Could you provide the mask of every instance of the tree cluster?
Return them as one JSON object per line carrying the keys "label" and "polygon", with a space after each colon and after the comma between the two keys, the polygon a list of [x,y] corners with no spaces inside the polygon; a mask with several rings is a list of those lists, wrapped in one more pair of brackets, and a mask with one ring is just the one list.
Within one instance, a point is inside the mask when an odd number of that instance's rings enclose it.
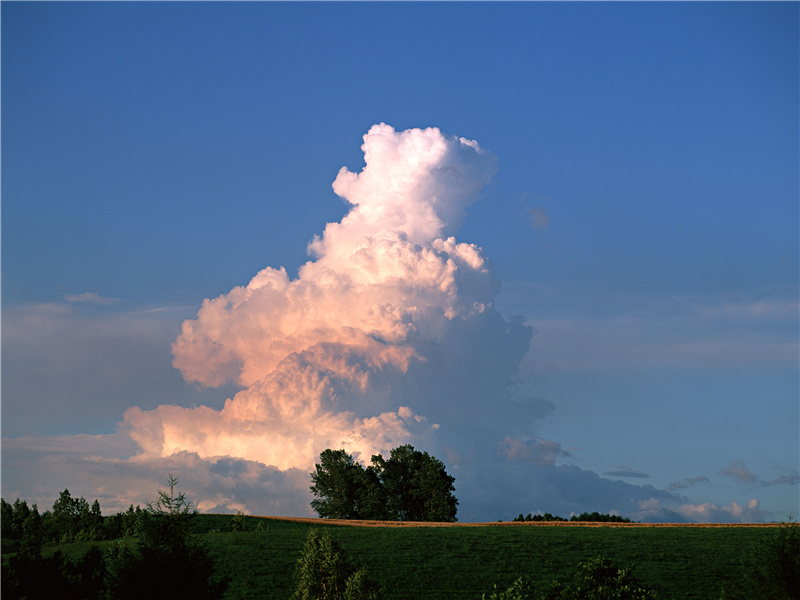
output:
{"label": "tree cluster", "polygon": [[64,543],[111,540],[136,535],[144,511],[139,506],[135,508],[131,505],[127,511],[107,516],[102,516],[99,501],[95,500],[91,505],[82,497],[74,499],[66,488],[55,502],[51,510],[40,513],[36,504],[28,505],[27,501],[18,499],[10,503],[0,497],[0,517],[3,529],[3,538],[27,543],[31,541],[38,543]]}
{"label": "tree cluster", "polygon": [[454,495],[454,478],[448,474],[443,463],[426,452],[417,451],[409,444],[392,449],[388,460],[379,454],[372,456],[371,465],[365,468],[344,450],[327,449],[321,453],[320,459],[311,475],[312,485],[310,489],[316,498],[311,503],[312,507],[322,518],[377,520],[451,522],[456,520],[458,501]]}
{"label": "tree cluster", "polygon": [[[191,519],[197,512],[182,494],[175,491],[178,479],[169,475],[169,491],[158,490],[158,500],[148,503],[146,509],[130,510],[117,520],[120,527],[125,527],[126,515],[136,519],[136,543],[117,542],[106,553],[94,545],[81,557],[72,562],[59,550],[47,556],[41,551],[46,532],[62,542],[66,533],[78,540],[76,532],[87,531],[86,523],[99,523],[99,504],[95,501],[97,508],[84,511],[85,499],[74,501],[66,490],[55,503],[53,512],[45,518],[39,514],[35,504],[32,509],[18,500],[13,504],[4,503],[2,516],[3,536],[19,535],[18,551],[3,568],[2,598],[50,599],[56,589],[60,598],[91,600],[130,600],[187,597],[210,600],[221,598],[229,581],[217,574],[213,557],[205,547],[191,536]],[[43,523],[50,523],[48,530]]]}
{"label": "tree cluster", "polygon": [[533,515],[530,513],[524,516],[521,514],[517,517],[513,519],[513,522],[583,522],[607,522],[630,523],[630,519],[622,517],[618,515],[605,514],[601,514],[595,511],[591,513],[585,512],[578,515],[574,515],[568,519],[553,515],[549,513],[542,515]]}

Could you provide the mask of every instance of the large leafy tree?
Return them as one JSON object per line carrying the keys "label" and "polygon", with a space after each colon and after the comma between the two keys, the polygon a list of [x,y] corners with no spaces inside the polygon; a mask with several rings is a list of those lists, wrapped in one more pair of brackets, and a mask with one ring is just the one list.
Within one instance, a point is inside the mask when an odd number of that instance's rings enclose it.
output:
{"label": "large leafy tree", "polygon": [[392,450],[388,460],[379,454],[372,457],[372,464],[366,469],[344,450],[325,450],[320,456],[320,461],[311,475],[312,483],[311,490],[315,497],[310,506],[323,518],[421,521],[455,521],[458,502],[454,495],[454,478],[447,474],[444,463],[424,452],[417,451],[411,445],[404,445]]}
{"label": "large leafy tree", "polygon": [[373,471],[365,469],[344,450],[335,450],[327,449],[320,454],[320,463],[315,465],[315,470],[311,475],[312,483],[311,490],[315,497],[311,502],[312,507],[322,518],[349,519],[372,519],[376,518],[372,500],[379,491],[379,483]]}
{"label": "large leafy tree", "polygon": [[453,494],[455,478],[447,474],[444,463],[426,453],[416,450],[410,445],[404,445],[392,450],[387,461],[380,454],[372,458],[373,467],[379,476],[386,500],[389,519],[405,521],[431,521],[440,522],[457,521],[456,516],[458,501]]}

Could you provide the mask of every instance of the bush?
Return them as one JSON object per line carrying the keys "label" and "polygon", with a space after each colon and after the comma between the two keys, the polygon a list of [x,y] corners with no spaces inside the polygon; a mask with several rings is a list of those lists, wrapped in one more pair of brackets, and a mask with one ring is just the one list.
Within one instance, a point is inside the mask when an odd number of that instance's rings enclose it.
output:
{"label": "bush", "polygon": [[301,556],[297,563],[295,589],[291,600],[379,600],[383,597],[381,589],[369,576],[365,570],[351,566],[345,559],[342,550],[330,537],[327,531],[320,537],[313,528],[309,533]]}
{"label": "bush", "polygon": [[214,560],[207,548],[191,538],[191,519],[196,515],[196,511],[183,492],[176,494],[177,478],[170,475],[168,481],[169,491],[158,490],[158,500],[147,503],[147,508],[139,518],[138,544],[133,549],[121,543],[113,547],[108,556],[108,582],[110,600],[169,599],[182,597],[211,600],[221,598],[229,584],[228,578],[217,576]]}
{"label": "bush", "polygon": [[537,591],[533,585],[523,578],[516,580],[512,586],[504,591],[497,590],[497,585],[490,596],[482,595],[483,600],[657,600],[655,592],[643,586],[632,574],[632,568],[618,568],[612,565],[611,561],[602,557],[596,557],[579,564],[571,584],[554,583],[549,591]]}
{"label": "bush", "polygon": [[723,598],[729,598],[733,600],[800,600],[800,525],[790,515],[785,522],[763,542],[750,548],[742,557],[742,584],[733,590],[723,590]]}

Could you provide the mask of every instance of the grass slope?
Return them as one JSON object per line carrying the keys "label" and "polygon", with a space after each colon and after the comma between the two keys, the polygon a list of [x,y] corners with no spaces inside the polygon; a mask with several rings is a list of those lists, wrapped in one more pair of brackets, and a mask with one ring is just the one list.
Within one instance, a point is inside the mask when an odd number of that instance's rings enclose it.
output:
{"label": "grass slope", "polygon": [[495,585],[506,586],[523,574],[542,584],[570,578],[578,563],[596,555],[606,556],[619,566],[635,565],[634,574],[666,600],[718,599],[723,585],[736,586],[741,553],[773,532],[772,528],[726,527],[698,528],[674,527],[567,527],[486,525],[473,527],[362,527],[340,526],[320,520],[313,524],[297,521],[248,519],[252,528],[259,522],[264,531],[230,532],[230,516],[202,516],[200,531],[222,567],[233,577],[226,599],[287,599],[291,596],[294,568],[310,527],[327,528],[332,538],[341,545],[349,562],[365,566],[384,589],[388,599],[478,600]]}

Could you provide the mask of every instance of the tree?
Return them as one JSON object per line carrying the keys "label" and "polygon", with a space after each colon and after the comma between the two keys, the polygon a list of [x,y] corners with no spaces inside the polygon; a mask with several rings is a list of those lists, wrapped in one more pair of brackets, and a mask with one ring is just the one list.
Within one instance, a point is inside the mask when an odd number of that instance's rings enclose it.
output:
{"label": "tree", "polygon": [[458,501],[453,494],[455,478],[447,474],[444,463],[426,453],[418,451],[408,444],[392,450],[389,459],[385,460],[380,454],[372,458],[373,465],[383,486],[384,494],[387,500],[387,510],[390,520],[448,522],[457,520],[456,516]]}
{"label": "tree", "polygon": [[316,497],[311,503],[312,508],[323,518],[386,520],[421,521],[455,521],[458,501],[454,495],[454,478],[447,474],[444,464],[426,452],[417,451],[410,445],[404,445],[392,450],[388,460],[379,454],[372,457],[372,464],[366,469],[344,450],[324,450],[320,456],[320,460],[311,476],[312,482],[311,491]]}
{"label": "tree", "polygon": [[108,557],[109,600],[169,599],[182,597],[196,599],[220,599],[229,585],[229,578],[217,576],[213,557],[206,547],[191,537],[191,518],[198,513],[182,492],[175,494],[178,479],[170,474],[168,480],[169,491],[158,490],[158,500],[148,503],[139,519],[138,544],[132,548],[122,543],[118,543],[110,549]]}
{"label": "tree", "polygon": [[383,505],[379,482],[374,472],[365,469],[344,450],[335,450],[327,449],[320,454],[320,463],[315,465],[315,470],[311,475],[312,482],[311,491],[316,497],[311,503],[312,508],[323,518],[347,519],[380,519]]}
{"label": "tree", "polygon": [[309,533],[302,553],[297,563],[295,578],[296,582],[292,600],[380,600],[383,596],[380,588],[364,569],[354,567],[348,563],[341,548],[331,538],[327,531],[320,536],[313,528]]}

